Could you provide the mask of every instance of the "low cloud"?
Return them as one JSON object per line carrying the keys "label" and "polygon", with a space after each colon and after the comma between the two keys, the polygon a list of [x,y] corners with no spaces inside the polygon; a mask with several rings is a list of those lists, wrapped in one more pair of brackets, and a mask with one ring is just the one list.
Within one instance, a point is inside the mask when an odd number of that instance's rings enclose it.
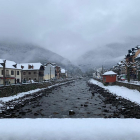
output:
{"label": "low cloud", "polygon": [[[92,57],[98,63],[99,60],[103,62],[102,58],[103,54],[107,54],[106,58],[109,59],[115,60],[121,56],[123,56],[122,53],[125,54],[127,49],[132,45],[136,46],[138,42],[140,44],[138,40],[140,35],[140,14],[139,9],[140,1],[136,0],[135,1],[127,0],[122,1],[108,0],[107,1],[101,0],[89,0],[85,1],[77,0],[66,1],[58,0],[59,1],[51,0],[34,0],[26,1],[28,0],[20,1],[17,0],[13,1],[8,0],[6,1],[1,0],[0,17],[0,40],[5,41],[31,43],[36,44],[42,47],[50,50],[63,56],[67,58],[73,62],[80,61],[78,57],[83,56],[88,52],[92,50],[99,53]],[[114,45],[110,45],[110,49],[108,54],[108,44],[122,44],[121,47],[114,47]],[[114,58],[114,52],[118,50],[119,49],[122,51],[115,54],[119,55]],[[82,62],[89,61],[90,60],[86,60]],[[104,53],[101,53],[102,49]],[[99,48],[101,51],[98,51]]]}

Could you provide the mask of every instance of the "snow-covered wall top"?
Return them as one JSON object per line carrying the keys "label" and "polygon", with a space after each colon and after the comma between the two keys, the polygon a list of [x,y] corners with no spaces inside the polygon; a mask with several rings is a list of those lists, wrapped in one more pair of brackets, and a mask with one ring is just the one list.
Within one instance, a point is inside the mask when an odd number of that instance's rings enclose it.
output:
{"label": "snow-covered wall top", "polygon": [[109,72],[106,72],[102,75],[118,75],[112,71],[107,71]]}

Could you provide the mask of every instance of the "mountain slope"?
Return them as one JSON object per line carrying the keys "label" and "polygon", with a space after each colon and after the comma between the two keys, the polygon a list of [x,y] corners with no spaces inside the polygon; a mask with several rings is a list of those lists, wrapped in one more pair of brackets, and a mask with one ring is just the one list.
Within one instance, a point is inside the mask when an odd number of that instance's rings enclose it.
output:
{"label": "mountain slope", "polygon": [[46,63],[50,62],[55,63],[68,70],[71,72],[75,72],[75,71],[79,70],[77,67],[72,64],[71,63],[70,61],[57,54],[52,52],[52,51],[45,49],[35,45],[29,44],[25,44],[7,43],[0,43],[0,58],[11,60],[12,60],[18,63],[29,62],[37,62]]}
{"label": "mountain slope", "polygon": [[128,49],[131,49],[131,45],[125,44],[113,43],[115,44],[110,44],[103,47],[99,47],[93,50],[91,50],[85,53],[77,59],[77,61],[81,68],[83,67],[84,70],[102,67],[102,65],[107,68],[110,68],[111,67],[120,61],[124,59],[126,54],[128,51]]}

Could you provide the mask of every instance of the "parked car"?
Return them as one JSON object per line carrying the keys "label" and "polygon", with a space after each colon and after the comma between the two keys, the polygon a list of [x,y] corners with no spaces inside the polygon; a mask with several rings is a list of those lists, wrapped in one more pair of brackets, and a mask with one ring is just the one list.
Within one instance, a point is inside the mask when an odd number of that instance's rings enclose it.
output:
{"label": "parked car", "polygon": [[125,81],[125,78],[123,77],[120,78],[121,81]]}

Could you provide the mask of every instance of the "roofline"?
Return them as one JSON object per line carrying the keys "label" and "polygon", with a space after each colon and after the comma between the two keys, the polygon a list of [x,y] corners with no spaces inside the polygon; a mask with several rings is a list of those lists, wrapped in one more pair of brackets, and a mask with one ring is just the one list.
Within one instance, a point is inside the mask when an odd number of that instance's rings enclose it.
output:
{"label": "roofline", "polygon": [[104,75],[118,75],[116,74],[101,74]]}

